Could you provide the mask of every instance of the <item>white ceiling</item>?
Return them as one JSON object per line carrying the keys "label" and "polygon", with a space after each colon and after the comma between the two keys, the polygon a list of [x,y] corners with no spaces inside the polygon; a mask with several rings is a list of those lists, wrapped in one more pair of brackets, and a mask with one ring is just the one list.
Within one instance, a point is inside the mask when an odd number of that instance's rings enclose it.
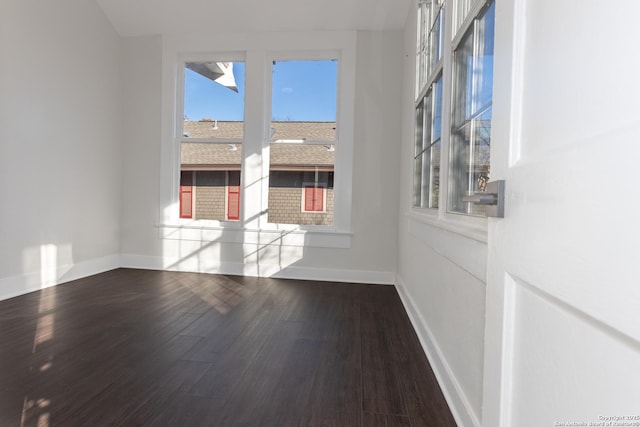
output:
{"label": "white ceiling", "polygon": [[345,30],[376,30],[399,29],[404,26],[412,0],[202,0],[96,0],[121,36],[137,36],[159,34],[206,33],[212,31],[235,32],[270,31]]}

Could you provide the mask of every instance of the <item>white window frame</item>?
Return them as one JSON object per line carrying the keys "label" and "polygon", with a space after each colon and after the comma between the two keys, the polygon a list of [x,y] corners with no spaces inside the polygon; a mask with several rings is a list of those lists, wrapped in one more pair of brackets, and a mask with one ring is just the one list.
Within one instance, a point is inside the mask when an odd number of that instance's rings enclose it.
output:
{"label": "white window frame", "polygon": [[[178,235],[181,240],[203,240],[203,236],[212,236],[211,240],[224,242],[249,243],[272,242],[274,236],[283,236],[283,245],[347,248],[351,245],[351,227],[353,163],[356,56],[356,33],[351,31],[335,31],[319,35],[315,32],[232,35],[217,35],[213,37],[169,36],[163,38],[162,125],[162,139],[160,181],[160,207],[158,225],[162,239]],[[336,158],[334,168],[334,213],[332,226],[316,226],[267,223],[271,102],[271,60],[338,59],[337,133],[335,142]],[[180,147],[176,140],[183,138],[181,126],[176,126],[184,117],[181,104],[184,78],[180,77],[185,62],[206,61],[235,61],[245,62],[245,123],[241,172],[241,212],[239,221],[180,220],[177,205],[179,195]]]}

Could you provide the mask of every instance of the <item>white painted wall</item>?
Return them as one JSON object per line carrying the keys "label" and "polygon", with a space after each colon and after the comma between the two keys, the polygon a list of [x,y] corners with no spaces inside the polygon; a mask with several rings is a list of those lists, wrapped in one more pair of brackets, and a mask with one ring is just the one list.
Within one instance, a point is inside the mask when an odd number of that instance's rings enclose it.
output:
{"label": "white painted wall", "polygon": [[486,232],[476,221],[466,224],[453,218],[439,220],[437,214],[430,215],[411,212],[411,196],[413,177],[414,106],[415,100],[415,10],[408,18],[404,40],[404,71],[401,161],[398,243],[398,269],[397,286],[410,317],[425,349],[455,418],[460,426],[479,426],[482,418],[482,406],[485,300],[485,284],[487,255]]}
{"label": "white painted wall", "polygon": [[68,0],[46,2],[31,0],[3,0],[0,16],[0,59],[0,201],[0,299],[78,276],[117,266],[119,248],[120,180],[121,169],[120,108],[121,103],[119,38],[95,2]]}
{"label": "white painted wall", "polygon": [[[125,39],[125,64],[126,110],[124,156],[125,160],[123,194],[122,241],[123,262],[126,266],[212,272],[223,272],[334,280],[393,283],[396,269],[396,239],[398,187],[401,87],[398,64],[402,61],[402,32],[357,32],[356,55],[353,186],[352,214],[351,221],[353,235],[350,248],[303,247],[272,244],[229,243],[226,236],[220,242],[213,238],[159,239],[162,215],[160,179],[161,174],[162,82],[163,39],[159,37]],[[235,35],[233,44],[241,40],[246,50],[263,42],[259,34]],[[320,43],[328,33],[292,33],[286,38],[314,38]],[[242,46],[235,46],[234,50],[242,50]]]}

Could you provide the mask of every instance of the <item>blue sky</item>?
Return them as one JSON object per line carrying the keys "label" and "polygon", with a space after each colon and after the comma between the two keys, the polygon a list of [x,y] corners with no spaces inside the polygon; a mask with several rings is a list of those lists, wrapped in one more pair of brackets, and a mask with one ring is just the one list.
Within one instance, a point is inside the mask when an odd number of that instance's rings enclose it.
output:
{"label": "blue sky", "polygon": [[[337,61],[278,61],[273,68],[273,79],[272,116],[274,120],[309,121],[336,121],[336,113]],[[237,61],[234,65],[234,75],[238,89],[237,93],[188,69],[185,70],[185,115],[190,120],[199,120],[203,118],[225,121],[229,120],[242,121],[245,92],[245,64]]]}

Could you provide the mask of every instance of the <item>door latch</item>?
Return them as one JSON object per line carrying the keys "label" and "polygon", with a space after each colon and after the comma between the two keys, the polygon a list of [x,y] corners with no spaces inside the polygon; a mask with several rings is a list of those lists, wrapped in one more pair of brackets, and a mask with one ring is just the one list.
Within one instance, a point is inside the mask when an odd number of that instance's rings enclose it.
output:
{"label": "door latch", "polygon": [[477,204],[486,206],[485,213],[487,217],[491,217],[504,218],[505,183],[505,180],[498,180],[487,183],[487,192],[477,192],[472,195],[466,196],[463,197],[463,202]]}

